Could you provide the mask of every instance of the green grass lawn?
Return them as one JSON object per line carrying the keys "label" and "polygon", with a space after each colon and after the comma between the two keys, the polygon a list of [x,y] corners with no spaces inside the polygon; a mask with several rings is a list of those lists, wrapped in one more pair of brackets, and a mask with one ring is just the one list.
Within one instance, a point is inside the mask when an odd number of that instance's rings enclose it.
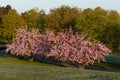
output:
{"label": "green grass lawn", "polygon": [[[102,71],[92,70],[82,69],[66,67],[59,66],[51,64],[39,62],[39,61],[30,62],[26,60],[21,59],[16,57],[14,57],[8,54],[7,53],[6,55],[4,50],[1,50],[0,53],[0,80],[120,80],[120,72],[112,72]],[[116,69],[120,70],[120,56],[111,55],[107,57],[106,56],[107,63],[94,64],[95,66],[102,67],[108,69]]]}
{"label": "green grass lawn", "polygon": [[5,55],[0,57],[0,80],[120,80],[120,73],[118,72],[110,72],[100,71],[90,70],[74,68],[64,67],[59,66],[45,63],[40,62],[36,61],[34,62],[30,62],[23,60],[21,60],[17,58],[6,56]]}

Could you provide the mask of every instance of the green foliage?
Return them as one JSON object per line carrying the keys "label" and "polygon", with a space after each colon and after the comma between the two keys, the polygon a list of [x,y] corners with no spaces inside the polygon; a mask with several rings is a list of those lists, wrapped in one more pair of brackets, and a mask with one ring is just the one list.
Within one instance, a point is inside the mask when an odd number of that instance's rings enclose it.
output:
{"label": "green foliage", "polygon": [[0,37],[1,35],[2,40],[5,40],[5,42],[9,42],[15,37],[16,33],[16,29],[17,29],[23,26],[24,25],[25,25],[24,21],[21,17],[16,11],[17,10],[10,10],[8,13],[8,14],[2,16],[2,20],[1,24],[2,22],[2,27],[0,27],[0,33],[1,31]]}
{"label": "green foliage", "polygon": [[11,5],[7,5],[6,7],[2,6],[4,7],[0,7],[0,15],[7,14],[9,11],[10,10],[12,9]]}
{"label": "green foliage", "polygon": [[94,10],[93,10],[89,8],[84,10],[81,14],[77,19],[77,23],[75,27],[76,28],[78,32],[83,32],[87,34],[90,38],[97,40],[101,40],[103,36],[105,27],[106,27],[106,23],[107,19],[106,21],[107,17],[106,19],[107,12],[104,10],[98,7],[99,8],[97,8]]}
{"label": "green foliage", "polygon": [[77,15],[78,16],[80,12],[78,9],[79,8],[74,7],[72,8],[68,6],[62,5],[64,6],[62,6],[59,8],[55,8],[50,10],[50,12],[47,16],[47,27],[56,31],[59,31],[68,29],[70,25],[71,26],[74,27]]}
{"label": "green foliage", "polygon": [[87,34],[91,39],[96,39],[94,40],[100,41],[104,43],[113,50],[120,50],[119,46],[120,48],[120,18],[119,14],[115,11],[107,11],[103,9],[102,9],[99,7],[98,7],[95,9],[94,10],[89,8],[84,10],[78,18],[77,17],[75,29],[80,33],[82,32]]}
{"label": "green foliage", "polygon": [[2,6],[2,8],[0,5],[0,43],[2,41],[3,42],[5,41],[1,38],[2,36],[2,27],[3,29],[2,23],[2,19],[3,15],[6,15],[11,9],[12,11],[12,7],[10,5],[4,6],[6,7]]}
{"label": "green foliage", "polygon": [[113,50],[120,50],[120,17],[118,12],[112,10],[112,12],[111,10],[108,14],[108,21],[107,26],[104,32],[105,32],[104,36],[106,37],[103,37],[104,41],[103,42],[105,41],[106,44],[110,46],[109,47]]}
{"label": "green foliage", "polygon": [[37,28],[36,27],[40,30],[43,31],[45,26],[45,21],[46,15],[45,17],[45,13],[42,9],[39,13],[38,9],[32,9],[26,12],[22,13],[22,16],[26,22],[26,26],[27,25],[29,29],[33,28]]}

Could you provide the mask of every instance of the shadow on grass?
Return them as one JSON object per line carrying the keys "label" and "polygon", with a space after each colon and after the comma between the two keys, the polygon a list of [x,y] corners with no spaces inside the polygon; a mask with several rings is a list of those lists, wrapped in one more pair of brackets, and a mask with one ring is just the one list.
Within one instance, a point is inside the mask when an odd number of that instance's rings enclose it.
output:
{"label": "shadow on grass", "polygon": [[113,68],[118,69],[120,70],[120,56],[115,56],[111,55],[111,56],[106,57],[106,61],[108,65],[109,66]]}
{"label": "shadow on grass", "polygon": [[119,56],[111,55],[106,57],[106,62],[103,62],[99,63],[95,62],[94,65],[90,65],[89,64],[88,69],[91,69],[103,71],[116,72],[120,72],[120,57]]}
{"label": "shadow on grass", "polygon": [[[66,67],[60,64],[57,63],[60,63],[60,61],[52,58],[51,57],[49,58],[44,57],[46,56],[43,56],[39,57],[41,56],[38,57],[37,53],[34,57],[34,62],[38,62],[39,63],[51,65],[55,66]],[[32,61],[29,61],[30,58],[26,56],[15,55],[9,54],[11,53],[6,53],[5,50],[0,50],[0,57],[5,58],[13,58],[26,61],[30,62]]]}

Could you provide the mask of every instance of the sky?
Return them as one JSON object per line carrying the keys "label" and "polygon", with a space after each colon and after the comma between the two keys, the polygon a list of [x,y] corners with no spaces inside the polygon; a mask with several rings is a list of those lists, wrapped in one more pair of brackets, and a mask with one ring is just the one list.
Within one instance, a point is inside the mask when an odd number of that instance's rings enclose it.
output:
{"label": "sky", "polygon": [[12,6],[12,8],[16,9],[18,12],[18,13],[22,13],[33,8],[37,8],[36,7],[40,10],[42,9],[45,10],[46,13],[49,13],[50,9],[57,8],[61,6],[62,5],[67,5],[71,7],[75,7],[83,9],[90,8],[94,9],[95,8],[99,6],[100,7],[107,10],[115,10],[119,12],[120,14],[120,0],[0,0],[0,6],[4,6],[8,5],[8,4]]}

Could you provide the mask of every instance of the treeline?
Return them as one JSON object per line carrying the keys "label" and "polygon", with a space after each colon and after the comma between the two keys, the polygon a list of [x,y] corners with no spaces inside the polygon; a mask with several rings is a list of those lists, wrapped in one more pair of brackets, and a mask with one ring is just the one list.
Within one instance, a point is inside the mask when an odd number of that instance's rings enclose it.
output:
{"label": "treeline", "polygon": [[16,10],[14,9],[9,5],[8,5],[4,7],[0,7],[0,42],[7,42],[7,43],[12,41],[16,34],[16,29],[20,28],[24,26],[27,26],[28,29],[37,28],[42,32],[44,33],[44,31],[48,29],[52,29],[55,33],[60,31],[64,31],[68,30],[70,26],[71,26],[74,31],[80,33],[80,34],[83,33],[87,34],[87,38],[91,39],[89,40],[94,40],[99,41],[107,45],[110,49],[115,50],[120,50],[120,16],[118,12],[113,10],[106,10],[99,7],[98,7],[94,9],[88,8],[83,10],[76,7],[71,7],[64,5],[58,8],[51,9],[49,13],[47,15],[44,10],[38,10],[37,8],[33,9],[31,9],[23,13],[19,14],[18,14]]}

